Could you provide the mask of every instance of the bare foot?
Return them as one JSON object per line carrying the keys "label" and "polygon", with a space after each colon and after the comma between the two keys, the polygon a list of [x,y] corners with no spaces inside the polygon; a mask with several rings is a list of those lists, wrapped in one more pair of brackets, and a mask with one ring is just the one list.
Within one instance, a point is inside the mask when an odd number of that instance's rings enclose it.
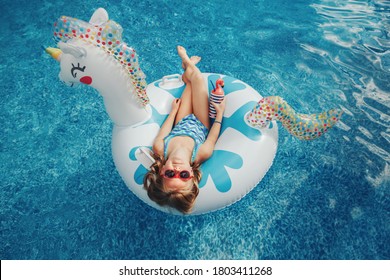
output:
{"label": "bare foot", "polygon": [[[190,60],[194,65],[198,64],[201,60],[201,57],[199,56],[192,56],[191,55]],[[185,71],[186,68],[186,66],[183,61],[182,66],[182,67]]]}
{"label": "bare foot", "polygon": [[177,51],[179,56],[180,56],[183,61],[185,61],[189,60],[189,57],[188,56],[185,48],[181,46],[177,46]]}
{"label": "bare foot", "polygon": [[190,58],[188,56],[185,48],[181,46],[178,46],[177,49],[178,55],[181,57],[182,61],[182,66],[185,71],[183,75],[182,76],[184,82],[187,83],[191,82],[191,78],[194,71],[197,70],[199,71],[195,65],[196,64],[202,59],[198,56],[194,56]]}
{"label": "bare foot", "polygon": [[190,57],[191,63],[192,61],[194,65],[195,65],[201,61],[201,57],[199,56],[192,56]]}
{"label": "bare foot", "polygon": [[185,48],[181,46],[177,46],[177,50],[178,54],[182,60],[182,65],[184,65],[184,67],[182,68],[186,69],[188,65],[189,65],[193,64],[191,60],[187,54],[186,50]]}

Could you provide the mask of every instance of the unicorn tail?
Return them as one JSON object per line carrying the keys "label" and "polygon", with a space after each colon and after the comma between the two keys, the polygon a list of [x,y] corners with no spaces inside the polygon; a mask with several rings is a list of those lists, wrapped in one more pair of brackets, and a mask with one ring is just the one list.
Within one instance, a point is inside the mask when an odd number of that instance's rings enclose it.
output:
{"label": "unicorn tail", "polygon": [[333,109],[329,111],[318,114],[309,114],[311,115],[295,113],[295,111],[285,100],[278,96],[269,96],[271,97],[266,97],[260,100],[256,106],[246,115],[246,122],[251,126],[257,128],[263,128],[268,127],[270,121],[276,120],[280,121],[285,128],[289,131],[289,133],[302,140],[312,140],[318,138],[335,125],[342,115],[343,111],[339,109]]}

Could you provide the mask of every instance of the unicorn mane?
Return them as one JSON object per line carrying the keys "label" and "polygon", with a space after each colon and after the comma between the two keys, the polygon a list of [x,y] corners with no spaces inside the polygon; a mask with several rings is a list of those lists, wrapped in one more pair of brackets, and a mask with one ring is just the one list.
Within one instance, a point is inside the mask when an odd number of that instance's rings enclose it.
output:
{"label": "unicorn mane", "polygon": [[122,39],[122,28],[119,24],[112,20],[108,20],[100,24],[89,23],[72,17],[62,16],[54,24],[54,39],[57,43],[61,41],[66,43],[69,40],[74,39],[78,39],[102,49],[103,50],[118,61],[128,74],[135,89],[137,97],[142,105],[145,106],[149,103],[149,99],[146,93],[146,88],[147,84],[145,79],[146,77],[140,67],[138,56],[135,50],[127,45]]}

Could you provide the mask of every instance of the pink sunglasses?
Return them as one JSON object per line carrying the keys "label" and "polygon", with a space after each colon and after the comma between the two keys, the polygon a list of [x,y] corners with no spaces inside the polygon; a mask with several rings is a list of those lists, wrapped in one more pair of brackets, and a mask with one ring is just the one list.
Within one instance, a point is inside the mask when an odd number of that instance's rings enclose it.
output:
{"label": "pink sunglasses", "polygon": [[184,181],[187,181],[193,178],[195,176],[191,176],[191,175],[190,171],[185,170],[179,171],[177,171],[169,169],[163,173],[163,177],[167,179],[178,178]]}

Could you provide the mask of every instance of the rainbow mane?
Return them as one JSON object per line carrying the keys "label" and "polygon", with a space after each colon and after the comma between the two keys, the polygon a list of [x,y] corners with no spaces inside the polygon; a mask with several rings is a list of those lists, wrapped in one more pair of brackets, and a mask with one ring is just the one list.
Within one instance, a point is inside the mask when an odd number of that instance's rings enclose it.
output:
{"label": "rainbow mane", "polygon": [[95,25],[72,17],[62,16],[54,23],[54,38],[56,42],[66,42],[71,39],[76,39],[76,38],[100,48],[113,57],[120,63],[127,72],[136,91],[137,96],[141,104],[144,106],[149,103],[149,99],[146,93],[146,88],[147,84],[145,78],[146,77],[139,65],[138,55],[137,55],[135,50],[122,41],[122,27],[117,23],[115,21],[109,20],[100,25]]}

